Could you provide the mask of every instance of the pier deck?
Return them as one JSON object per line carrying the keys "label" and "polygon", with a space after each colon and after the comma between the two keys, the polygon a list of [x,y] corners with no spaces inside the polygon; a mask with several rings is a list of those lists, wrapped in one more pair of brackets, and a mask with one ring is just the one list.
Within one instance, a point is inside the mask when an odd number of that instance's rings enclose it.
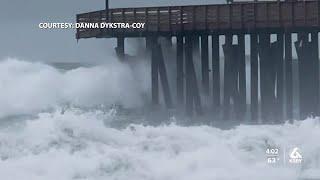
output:
{"label": "pier deck", "polygon": [[187,6],[150,7],[136,8],[117,8],[108,10],[108,20],[105,19],[107,15],[106,10],[85,13],[77,15],[77,23],[84,23],[117,22],[126,23],[146,23],[146,27],[142,29],[78,29],[77,34],[77,39],[86,38],[101,38],[121,36],[130,37],[135,37],[146,36],[151,34],[174,35],[189,33],[217,33],[224,34],[227,32],[235,32],[250,33],[254,31],[290,31],[297,32],[302,30],[319,28],[320,24],[320,1],[316,0],[308,0],[304,1],[297,1],[285,2],[283,1],[245,2],[230,4],[201,5]]}

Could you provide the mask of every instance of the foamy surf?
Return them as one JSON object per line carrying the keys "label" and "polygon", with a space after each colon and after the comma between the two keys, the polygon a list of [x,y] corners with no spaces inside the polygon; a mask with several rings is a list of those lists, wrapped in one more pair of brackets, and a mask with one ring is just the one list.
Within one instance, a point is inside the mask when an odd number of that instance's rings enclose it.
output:
{"label": "foamy surf", "polygon": [[[101,108],[92,108],[102,104],[107,105],[118,103],[133,107],[142,104],[141,92],[146,91],[147,88],[136,82],[130,68],[122,64],[107,66],[88,67],[62,71],[48,65],[11,59],[0,62],[0,121],[5,123],[0,123],[0,179],[9,180],[31,179],[36,180],[132,180],[208,180],[217,179],[222,180],[275,179],[279,180],[312,179],[320,178],[320,145],[317,137],[320,137],[320,118],[311,118],[304,121],[297,121],[293,124],[248,126],[242,125],[229,130],[224,130],[207,126],[182,127],[174,123],[155,127],[136,124],[127,124],[134,116],[120,117],[115,109]],[[278,147],[280,151],[295,146],[300,148],[303,155],[303,163],[299,165],[293,165],[283,160],[288,154],[280,154],[281,161],[274,165],[267,164],[266,148]],[[124,128],[114,128],[111,124],[124,120]],[[185,120],[172,117],[172,121],[182,122]],[[153,119],[142,119],[136,122],[147,122]],[[70,108],[64,108],[67,103]],[[74,105],[81,108],[72,108]]]}
{"label": "foamy surf", "polygon": [[[320,137],[320,119],[310,119],[292,124],[260,126],[240,126],[230,130],[222,130],[208,126],[190,127],[183,127],[173,124],[156,127],[137,125],[131,125],[124,129],[116,129],[108,126],[108,122],[116,120],[117,115],[113,111],[107,112],[97,111],[85,112],[78,109],[69,109],[63,114],[56,112],[39,114],[37,118],[10,126],[0,131],[0,169],[1,179],[16,180],[20,179],[47,180],[68,180],[72,179],[113,180],[172,180],[181,179],[188,180],[237,179],[241,180],[254,179],[273,179],[284,180],[301,179],[307,173],[308,177],[317,176],[319,171],[320,153],[320,145],[316,137]],[[302,149],[304,160],[302,165],[296,166],[281,164],[274,166],[266,163],[265,151],[269,146],[284,147],[295,144]]]}

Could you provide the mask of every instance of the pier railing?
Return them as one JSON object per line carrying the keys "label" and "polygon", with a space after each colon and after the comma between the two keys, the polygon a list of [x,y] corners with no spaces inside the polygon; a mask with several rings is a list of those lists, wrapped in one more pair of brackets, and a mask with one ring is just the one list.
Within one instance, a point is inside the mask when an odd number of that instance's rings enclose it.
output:
{"label": "pier railing", "polygon": [[286,2],[282,1],[258,2],[248,2],[229,4],[206,5],[186,6],[153,7],[135,8],[123,8],[109,9],[108,14],[108,20],[106,20],[106,11],[104,10],[80,14],[77,15],[77,23],[99,23],[103,22],[120,23],[146,23],[145,28],[137,29],[129,28],[131,29],[93,29],[87,28],[77,29],[77,38],[108,37],[118,36],[122,34],[126,36],[145,36],[153,33],[174,35],[182,33],[195,32],[204,32],[208,33],[213,32],[239,31],[243,32],[247,32],[263,30],[264,31],[273,30],[296,31],[307,28],[320,28],[320,1],[316,0],[308,0],[304,1],[300,1]]}

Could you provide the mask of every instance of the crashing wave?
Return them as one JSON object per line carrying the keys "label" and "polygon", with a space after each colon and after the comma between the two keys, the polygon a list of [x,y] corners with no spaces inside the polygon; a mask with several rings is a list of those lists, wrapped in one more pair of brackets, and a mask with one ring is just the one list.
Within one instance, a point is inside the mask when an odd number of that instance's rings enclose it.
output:
{"label": "crashing wave", "polygon": [[[310,119],[292,124],[255,126],[251,125],[242,125],[229,130],[223,130],[209,126],[184,127],[173,124],[154,127],[132,124],[123,129],[119,129],[108,126],[108,122],[117,121],[117,114],[112,110],[105,112],[99,110],[95,111],[85,111],[72,108],[67,110],[63,114],[56,112],[39,114],[38,118],[10,126],[0,131],[0,172],[2,179],[19,179],[23,178],[34,179],[58,179],[65,180],[76,179],[145,180],[169,180],[180,179],[191,180],[200,179],[204,180],[221,179],[229,180],[234,179],[297,179],[305,177],[316,177],[319,171],[320,153],[320,145],[317,138],[320,134],[320,119]],[[280,163],[275,166],[266,163],[265,149],[269,147],[288,148],[292,145],[298,146],[302,149],[304,160],[303,164],[294,166]]]}

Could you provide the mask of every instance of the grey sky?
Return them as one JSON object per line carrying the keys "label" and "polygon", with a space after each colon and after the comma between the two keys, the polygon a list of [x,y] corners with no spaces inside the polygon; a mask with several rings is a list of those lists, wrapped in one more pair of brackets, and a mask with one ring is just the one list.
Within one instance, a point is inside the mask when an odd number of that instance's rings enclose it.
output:
{"label": "grey sky", "polygon": [[[1,20],[7,20],[9,15],[10,20],[14,19],[19,20],[32,19],[55,18],[74,17],[74,14],[81,12],[83,12],[103,9],[105,1],[103,0],[51,0],[53,1],[46,0],[42,1],[38,0],[29,0],[23,3],[19,0],[1,0],[0,12],[0,16]],[[110,7],[127,7],[150,6],[173,5],[201,4],[207,4],[219,2],[224,2],[224,0],[198,0],[194,1],[190,0],[109,0]]]}
{"label": "grey sky", "polygon": [[[74,22],[77,13],[99,10],[104,8],[105,0],[54,0],[50,1],[46,0],[30,0],[26,1],[16,0],[1,0],[0,5],[0,20],[1,24],[0,43],[0,60],[10,57],[16,57],[24,60],[43,61],[81,61],[85,62],[96,61],[102,61],[106,60],[107,54],[113,54],[114,39],[96,39],[82,40],[78,43],[75,41],[75,30],[40,30],[37,25],[41,22]],[[122,7],[145,6],[173,5],[196,4],[208,4],[218,2],[224,2],[224,0],[198,0],[196,1],[186,0],[110,0],[110,7]]]}
{"label": "grey sky", "polygon": [[[0,60],[10,57],[16,57],[23,60],[42,61],[67,61],[96,62],[107,61],[107,57],[114,54],[115,39],[91,39],[81,40],[77,43],[75,39],[75,30],[40,30],[37,25],[41,22],[75,22],[75,14],[98,10],[105,8],[105,0],[99,0],[30,0],[26,1],[16,0],[1,0],[0,5],[0,21],[1,25],[0,42]],[[110,8],[122,7],[157,6],[178,5],[205,4],[224,3],[226,0],[137,0],[109,0]]]}

